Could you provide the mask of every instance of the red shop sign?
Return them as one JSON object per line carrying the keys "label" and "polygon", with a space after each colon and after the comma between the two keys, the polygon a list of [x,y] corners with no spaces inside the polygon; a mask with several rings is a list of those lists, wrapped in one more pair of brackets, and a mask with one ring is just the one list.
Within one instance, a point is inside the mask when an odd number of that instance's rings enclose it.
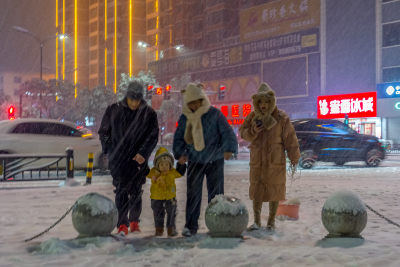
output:
{"label": "red shop sign", "polygon": [[376,117],[377,111],[377,92],[364,92],[366,93],[361,93],[338,95],[318,96],[318,118],[323,119],[344,118],[347,113],[349,118],[368,117]]}

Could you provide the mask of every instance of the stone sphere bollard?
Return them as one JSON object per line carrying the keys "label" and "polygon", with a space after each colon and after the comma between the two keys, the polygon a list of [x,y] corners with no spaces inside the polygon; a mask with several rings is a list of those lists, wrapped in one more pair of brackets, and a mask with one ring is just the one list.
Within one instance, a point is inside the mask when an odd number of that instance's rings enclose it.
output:
{"label": "stone sphere bollard", "polygon": [[76,205],[72,211],[72,220],[74,228],[78,231],[80,237],[88,237],[109,235],[116,226],[118,218],[118,213],[115,205],[113,201],[106,197],[97,193],[92,192],[80,197],[77,201]]}
{"label": "stone sphere bollard", "polygon": [[323,206],[321,215],[323,224],[329,233],[328,237],[361,237],[360,235],[367,223],[367,213],[365,205],[355,193],[348,191],[339,191],[332,194],[326,201]]}
{"label": "stone sphere bollard", "polygon": [[209,230],[209,234],[213,237],[240,237],[242,233],[246,228],[248,224],[249,217],[247,208],[240,199],[234,197],[222,195],[216,195],[211,201],[206,209],[205,215],[205,219],[206,225]]}

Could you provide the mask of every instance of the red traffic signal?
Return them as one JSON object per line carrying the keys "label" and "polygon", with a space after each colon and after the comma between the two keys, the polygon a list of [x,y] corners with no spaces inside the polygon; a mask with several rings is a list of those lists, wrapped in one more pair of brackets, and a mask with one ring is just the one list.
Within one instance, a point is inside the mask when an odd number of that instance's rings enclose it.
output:
{"label": "red traffic signal", "polygon": [[218,94],[218,98],[219,100],[223,100],[225,96],[225,87],[224,85],[220,85],[219,88]]}
{"label": "red traffic signal", "polygon": [[10,106],[7,111],[8,113],[8,119],[10,120],[14,120],[15,118],[15,110],[14,106]]}
{"label": "red traffic signal", "polygon": [[164,96],[165,99],[170,99],[170,97],[171,85],[167,84],[165,87]]}

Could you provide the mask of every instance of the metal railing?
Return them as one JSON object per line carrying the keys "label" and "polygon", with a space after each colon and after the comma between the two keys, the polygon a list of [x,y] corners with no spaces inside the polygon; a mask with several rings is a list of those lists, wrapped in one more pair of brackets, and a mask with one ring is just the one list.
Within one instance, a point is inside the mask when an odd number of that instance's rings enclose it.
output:
{"label": "metal railing", "polygon": [[[74,177],[73,149],[67,148],[65,154],[0,154],[0,182],[15,181],[51,180],[63,180]],[[65,158],[65,163],[63,166],[62,162]]]}

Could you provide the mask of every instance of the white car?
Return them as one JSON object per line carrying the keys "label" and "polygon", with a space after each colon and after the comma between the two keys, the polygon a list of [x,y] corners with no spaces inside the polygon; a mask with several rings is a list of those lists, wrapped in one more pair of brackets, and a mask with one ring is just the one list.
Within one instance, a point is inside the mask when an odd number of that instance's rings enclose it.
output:
{"label": "white car", "polygon": [[[93,134],[88,129],[76,126],[73,122],[61,122],[56,120],[44,119],[18,119],[14,120],[8,120],[0,121],[0,154],[53,154],[55,153],[60,154],[65,153],[66,147],[72,147],[74,151],[74,165],[75,169],[85,169],[87,166],[89,152],[94,153],[94,168],[106,168],[106,162],[102,154],[101,144],[98,138],[94,138]],[[64,159],[61,164],[65,166]]]}

